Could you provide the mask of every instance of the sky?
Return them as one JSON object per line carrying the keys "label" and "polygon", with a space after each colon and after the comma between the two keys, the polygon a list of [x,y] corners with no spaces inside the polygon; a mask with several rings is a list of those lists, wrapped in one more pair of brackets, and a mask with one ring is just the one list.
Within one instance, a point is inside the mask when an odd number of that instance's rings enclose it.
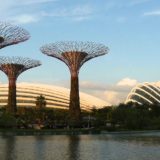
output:
{"label": "sky", "polygon": [[[42,83],[63,86],[69,88],[70,86],[70,74],[66,65],[62,62],[52,57],[47,56],[41,53],[40,48],[43,44],[53,43],[57,41],[91,41],[103,44],[109,47],[109,53],[103,56],[90,60],[82,66],[79,77],[80,83],[80,90],[105,100],[113,105],[124,101],[130,91],[137,83],[148,82],[156,82],[160,80],[160,76],[159,71],[160,65],[159,61],[160,57],[160,0],[81,0],[77,1],[73,0],[5,0],[0,0],[0,20],[9,22],[24,28],[30,33],[31,37],[28,41],[13,46],[9,46],[0,50],[1,56],[18,56],[27,57],[39,60],[43,63],[41,66],[27,71],[21,74],[18,79],[18,82],[27,82]],[[0,71],[0,83],[7,83],[7,77]]]}

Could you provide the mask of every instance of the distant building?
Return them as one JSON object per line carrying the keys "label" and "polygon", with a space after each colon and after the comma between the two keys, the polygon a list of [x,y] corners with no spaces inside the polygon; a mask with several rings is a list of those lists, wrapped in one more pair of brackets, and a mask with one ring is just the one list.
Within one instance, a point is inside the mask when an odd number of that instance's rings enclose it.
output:
{"label": "distant building", "polygon": [[[37,96],[43,95],[45,97],[46,103],[46,107],[52,108],[67,109],[68,109],[69,105],[69,96],[70,90],[65,88],[51,85],[40,84],[28,83],[18,83],[17,86],[17,106],[20,107],[36,107],[36,100]],[[90,95],[80,92],[80,103],[82,110],[90,110],[93,108],[101,108],[105,106],[110,106],[110,104],[100,99]],[[0,107],[7,105],[8,91],[8,84],[0,84]]]}
{"label": "distant building", "polygon": [[156,104],[160,105],[160,82],[151,83],[145,82],[146,83],[139,84],[131,90],[131,91],[127,97],[126,102],[126,103],[131,102],[135,102],[141,104]]}

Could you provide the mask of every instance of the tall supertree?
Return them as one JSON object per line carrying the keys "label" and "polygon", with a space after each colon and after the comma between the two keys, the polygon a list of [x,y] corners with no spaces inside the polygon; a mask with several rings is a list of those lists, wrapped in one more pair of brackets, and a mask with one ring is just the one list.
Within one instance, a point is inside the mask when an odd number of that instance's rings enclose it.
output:
{"label": "tall supertree", "polygon": [[16,81],[19,75],[23,72],[27,70],[38,66],[42,64],[39,61],[30,59],[29,58],[15,57],[0,57],[0,70],[4,72],[7,76],[9,81],[8,98],[7,112],[11,113],[15,114],[17,110],[16,103]]}
{"label": "tall supertree", "polygon": [[18,43],[23,42],[29,39],[30,37],[29,33],[25,30],[24,29],[14,25],[4,22],[0,22],[0,49],[1,49],[10,45],[13,45]]}
{"label": "tall supertree", "polygon": [[80,104],[79,95],[79,81],[78,79],[79,71],[82,65],[87,61],[98,56],[104,55],[104,54],[108,53],[108,48],[105,46],[101,44],[97,44],[93,42],[85,42],[67,41],[58,42],[42,46],[41,49],[42,53],[46,54],[46,55],[54,57],[64,62],[69,68],[71,75],[71,81],[70,100],[69,108],[70,116],[70,122],[74,124],[78,124],[80,122],[81,116]]}

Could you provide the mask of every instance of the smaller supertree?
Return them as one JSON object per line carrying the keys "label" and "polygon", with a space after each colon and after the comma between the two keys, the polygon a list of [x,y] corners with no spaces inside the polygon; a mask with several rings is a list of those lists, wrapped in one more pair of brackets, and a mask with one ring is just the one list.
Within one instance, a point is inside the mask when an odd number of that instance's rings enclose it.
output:
{"label": "smaller supertree", "polygon": [[9,58],[11,57],[0,57],[0,70],[4,72],[7,76],[9,81],[8,98],[7,112],[11,113],[15,114],[17,110],[16,103],[16,81],[19,75],[23,72],[31,68],[37,67],[38,66],[42,64],[39,61],[30,59],[29,58],[15,57]]}
{"label": "smaller supertree", "polygon": [[8,23],[4,22],[0,22],[0,49],[1,49],[7,46],[16,44],[22,42],[23,42],[29,39],[30,37],[29,33],[27,32],[29,31],[24,30],[24,29],[14,25],[12,25]]}

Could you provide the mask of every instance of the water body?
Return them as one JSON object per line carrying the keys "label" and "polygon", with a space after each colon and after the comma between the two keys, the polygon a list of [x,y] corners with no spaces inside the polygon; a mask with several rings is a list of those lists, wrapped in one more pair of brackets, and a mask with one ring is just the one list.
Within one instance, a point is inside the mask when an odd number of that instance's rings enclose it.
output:
{"label": "water body", "polygon": [[58,135],[50,136],[0,136],[0,160],[160,160],[160,132],[156,132],[154,133],[129,134],[111,134],[91,135],[65,136],[61,135],[57,136]]}

